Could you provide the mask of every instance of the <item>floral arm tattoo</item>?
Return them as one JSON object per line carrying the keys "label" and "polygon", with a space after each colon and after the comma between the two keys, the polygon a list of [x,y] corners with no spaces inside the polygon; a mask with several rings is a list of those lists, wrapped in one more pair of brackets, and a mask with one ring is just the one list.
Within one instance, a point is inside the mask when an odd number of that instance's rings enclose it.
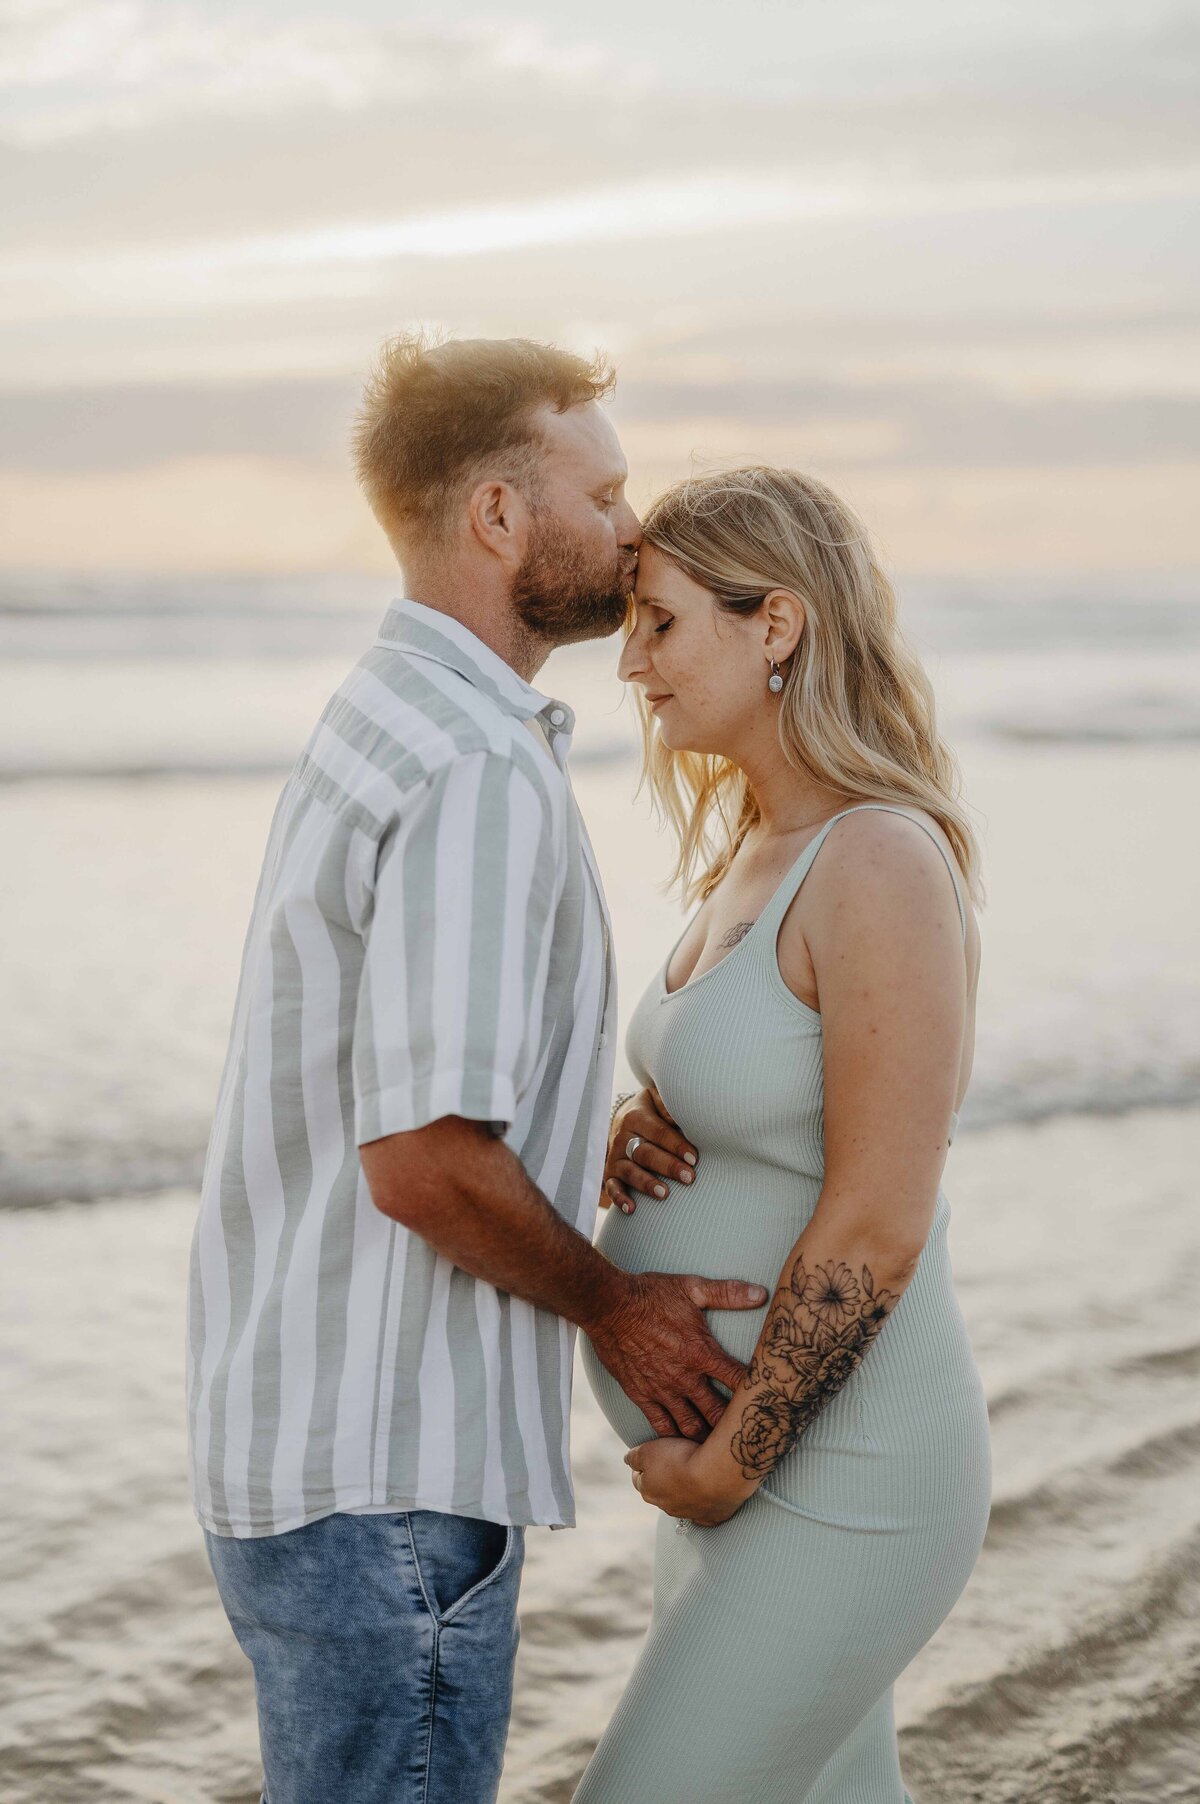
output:
{"label": "floral arm tattoo", "polygon": [[900,1296],[877,1285],[865,1264],[856,1280],[846,1263],[827,1261],[810,1272],[801,1253],[774,1297],[760,1341],[760,1347],[748,1370],[748,1383],[763,1386],[750,1396],[731,1444],[731,1453],[747,1480],[767,1477],[833,1395],[846,1384]]}

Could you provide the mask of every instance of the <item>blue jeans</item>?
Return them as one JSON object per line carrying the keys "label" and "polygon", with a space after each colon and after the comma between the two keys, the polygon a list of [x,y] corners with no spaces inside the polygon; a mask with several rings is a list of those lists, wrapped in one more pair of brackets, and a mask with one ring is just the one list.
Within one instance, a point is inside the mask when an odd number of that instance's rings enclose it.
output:
{"label": "blue jeans", "polygon": [[285,1534],[243,1540],[206,1534],[209,1558],[232,1630],[254,1668],[264,1775],[263,1804],[495,1804],[507,1735],[518,1630],[516,1608],[524,1550],[524,1529],[425,1510],[382,1514],[335,1514]]}

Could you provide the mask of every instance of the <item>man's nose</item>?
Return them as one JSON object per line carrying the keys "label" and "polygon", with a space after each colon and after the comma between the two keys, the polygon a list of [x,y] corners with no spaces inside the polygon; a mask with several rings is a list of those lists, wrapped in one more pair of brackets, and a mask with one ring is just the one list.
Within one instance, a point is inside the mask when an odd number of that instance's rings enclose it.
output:
{"label": "man's nose", "polygon": [[642,528],[639,518],[626,501],[623,518],[620,524],[620,542],[622,547],[636,552],[640,548],[642,541]]}

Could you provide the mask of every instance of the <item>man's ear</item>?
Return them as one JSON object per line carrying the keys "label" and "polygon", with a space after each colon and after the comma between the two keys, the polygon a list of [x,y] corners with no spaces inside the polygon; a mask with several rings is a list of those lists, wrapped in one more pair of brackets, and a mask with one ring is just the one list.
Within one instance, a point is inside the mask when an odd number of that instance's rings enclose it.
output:
{"label": "man's ear", "polygon": [[492,480],[478,484],[471,494],[468,503],[468,517],[472,534],[478,543],[508,567],[518,565],[524,556],[527,522],[527,508],[522,498],[512,485],[500,480]]}
{"label": "man's ear", "polygon": [[767,655],[777,662],[782,662],[793,655],[799,644],[807,623],[805,604],[794,592],[783,588],[777,588],[768,592],[763,601],[763,617],[766,628],[765,650]]}

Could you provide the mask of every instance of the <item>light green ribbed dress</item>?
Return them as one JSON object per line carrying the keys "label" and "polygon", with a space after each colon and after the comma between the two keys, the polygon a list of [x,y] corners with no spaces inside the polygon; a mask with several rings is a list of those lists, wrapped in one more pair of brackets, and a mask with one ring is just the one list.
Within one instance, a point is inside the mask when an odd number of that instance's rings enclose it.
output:
{"label": "light green ribbed dress", "polygon": [[[912,1804],[901,1777],[892,1709],[893,1682],[948,1614],[968,1579],[982,1543],[990,1505],[990,1453],[985,1398],[953,1287],[946,1241],[949,1206],[942,1190],[915,1275],[859,1367],[755,1495],[722,1525],[706,1529],[658,1520],[651,1623],[632,1677],[574,1797],[580,1804]],[[791,994],[778,969],[775,943],[784,914],[843,810],[819,829],[746,936],[720,962],[671,994],[666,989],[667,959],[631,1018],[626,1050],[639,1082],[653,1082],[700,1156],[693,1186],[671,1185],[671,1200],[640,1199],[634,1215],[608,1210],[597,1244],[621,1268],[735,1276],[774,1289],[794,1243],[813,1215],[823,1180],[822,1017]],[[653,1438],[653,1430],[583,1341],[585,1372],[608,1419],[627,1445]],[[747,1363],[761,1328],[765,1308],[709,1314],[714,1334],[732,1354]],[[955,871],[950,868],[965,932],[966,917]]]}

